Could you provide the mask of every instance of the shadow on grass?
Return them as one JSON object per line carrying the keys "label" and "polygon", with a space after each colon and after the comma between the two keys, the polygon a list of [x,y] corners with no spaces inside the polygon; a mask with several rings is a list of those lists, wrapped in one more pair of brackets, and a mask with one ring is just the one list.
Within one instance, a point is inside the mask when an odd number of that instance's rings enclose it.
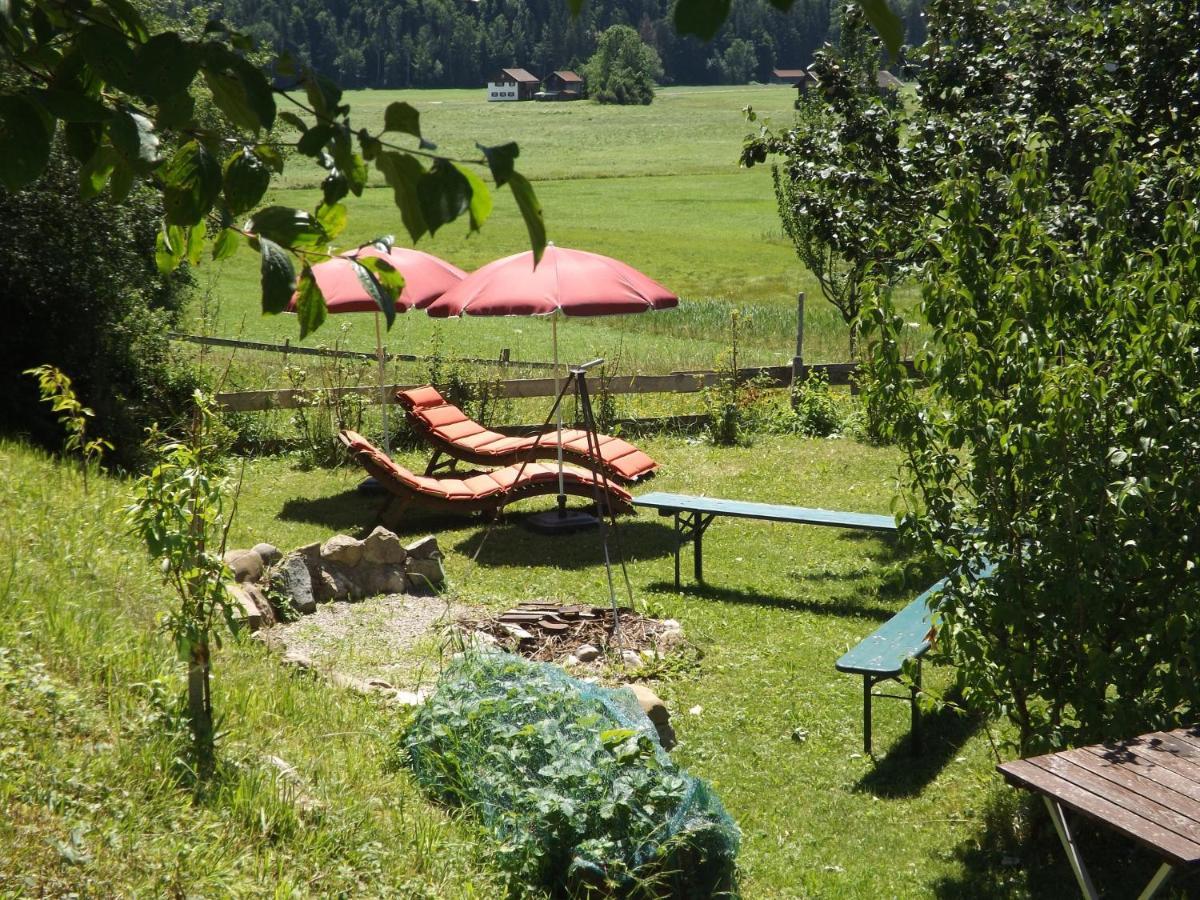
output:
{"label": "shadow on grass", "polygon": [[[942,878],[934,886],[934,896],[948,900],[971,900],[982,897],[1078,897],[1079,893],[1074,876],[1059,839],[1040,798],[1000,783],[1000,776],[982,811],[981,823],[950,852],[960,868],[956,874]],[[1112,829],[1073,815],[1068,819],[1094,884],[1103,886],[1104,896],[1137,896],[1162,862],[1150,852],[1115,833]],[[1177,872],[1164,887],[1160,895],[1165,898],[1190,898],[1200,896],[1200,870]]]}
{"label": "shadow on grass", "polygon": [[[551,565],[560,569],[581,569],[603,563],[601,532],[598,528],[559,535],[545,535],[528,530],[520,524],[521,516],[510,516],[489,532],[486,526],[454,545],[455,551],[466,556],[473,556],[484,545],[477,561],[479,565],[491,567],[522,567]],[[674,534],[671,528],[657,523],[632,521],[619,523],[619,537],[615,539],[609,526],[609,545],[614,564],[619,561],[617,554],[618,541],[628,563],[671,555],[674,548]]]}
{"label": "shadow on grass", "polygon": [[[859,601],[836,599],[817,601],[767,594],[754,591],[685,582],[678,592],[701,598],[733,603],[752,604],[787,610],[803,611],[823,615],[863,617],[882,622],[892,617],[897,610],[887,607],[874,607]],[[661,593],[677,593],[673,581],[657,581],[646,586],[649,590]],[[865,574],[837,576],[839,584],[851,579],[865,579]]]}
{"label": "shadow on grass", "polygon": [[[982,719],[975,715],[961,713],[946,706],[932,713],[924,714],[921,719],[922,737],[921,753],[913,755],[913,736],[911,732],[893,746],[886,756],[878,760],[876,766],[859,781],[855,788],[881,798],[896,799],[913,797],[921,793],[958,753],[967,742],[982,727]],[[906,688],[894,683],[884,682],[884,688],[893,683],[898,691],[908,692]]]}
{"label": "shadow on grass", "polygon": [[[351,534],[356,530],[365,535],[381,523],[379,516],[385,499],[374,495],[365,495],[353,488],[335,495],[313,499],[292,498],[284,502],[279,514],[280,519],[324,526],[341,533]],[[389,528],[399,536],[462,529],[474,524],[483,529],[487,523],[479,514],[459,515],[432,512],[410,508],[399,522],[392,522]]]}

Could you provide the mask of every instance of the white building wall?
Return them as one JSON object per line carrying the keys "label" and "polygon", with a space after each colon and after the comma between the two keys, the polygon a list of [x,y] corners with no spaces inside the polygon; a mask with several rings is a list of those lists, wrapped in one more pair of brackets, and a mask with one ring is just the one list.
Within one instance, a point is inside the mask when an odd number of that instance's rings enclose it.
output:
{"label": "white building wall", "polygon": [[518,85],[514,82],[510,83],[501,83],[489,82],[487,86],[489,102],[504,101],[515,101],[519,99]]}

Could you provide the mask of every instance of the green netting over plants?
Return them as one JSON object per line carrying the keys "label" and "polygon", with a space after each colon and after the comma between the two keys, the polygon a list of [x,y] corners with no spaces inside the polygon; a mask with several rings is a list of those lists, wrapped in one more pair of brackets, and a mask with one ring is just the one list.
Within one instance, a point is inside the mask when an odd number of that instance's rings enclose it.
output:
{"label": "green netting over plants", "polygon": [[658,743],[656,732],[630,690],[609,689],[575,680],[556,667],[497,652],[473,652],[454,661],[401,740],[418,783],[442,801],[469,809],[492,835],[500,867],[509,873],[512,893],[536,888],[571,896],[641,896],[702,898],[732,894],[740,831],[707,785],[676,766]]}

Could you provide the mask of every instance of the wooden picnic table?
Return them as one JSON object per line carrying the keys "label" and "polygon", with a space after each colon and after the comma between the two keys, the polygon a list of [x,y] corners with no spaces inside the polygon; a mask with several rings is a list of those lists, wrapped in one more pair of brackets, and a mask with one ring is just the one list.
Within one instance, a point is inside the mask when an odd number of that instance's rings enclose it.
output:
{"label": "wooden picnic table", "polygon": [[1010,784],[1042,794],[1084,896],[1092,900],[1098,897],[1065,816],[1065,809],[1087,816],[1146,846],[1164,861],[1140,896],[1150,899],[1177,869],[1200,864],[1200,725],[1168,732],[1157,732],[1120,742],[1111,742],[1005,763],[997,767]]}

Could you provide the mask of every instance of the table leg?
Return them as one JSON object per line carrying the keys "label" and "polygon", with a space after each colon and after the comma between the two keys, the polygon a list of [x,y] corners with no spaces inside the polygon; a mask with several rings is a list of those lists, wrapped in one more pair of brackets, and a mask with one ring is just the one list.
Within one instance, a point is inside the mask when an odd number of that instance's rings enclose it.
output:
{"label": "table leg", "polygon": [[676,593],[681,590],[681,556],[683,540],[683,536],[681,518],[681,513],[677,510],[674,514],[675,546],[674,572]]}
{"label": "table leg", "polygon": [[1070,830],[1062,809],[1057,801],[1043,794],[1043,798],[1067,855],[1083,895],[1088,900],[1098,900],[1098,894],[1094,887]]}
{"label": "table leg", "polygon": [[1139,900],[1149,900],[1156,895],[1159,890],[1168,880],[1173,873],[1175,868],[1172,864],[1164,862],[1139,896]]}
{"label": "table leg", "polygon": [[694,578],[698,584],[703,583],[703,561],[702,540],[705,527],[703,523],[701,514],[697,513],[693,524],[694,538]]}

